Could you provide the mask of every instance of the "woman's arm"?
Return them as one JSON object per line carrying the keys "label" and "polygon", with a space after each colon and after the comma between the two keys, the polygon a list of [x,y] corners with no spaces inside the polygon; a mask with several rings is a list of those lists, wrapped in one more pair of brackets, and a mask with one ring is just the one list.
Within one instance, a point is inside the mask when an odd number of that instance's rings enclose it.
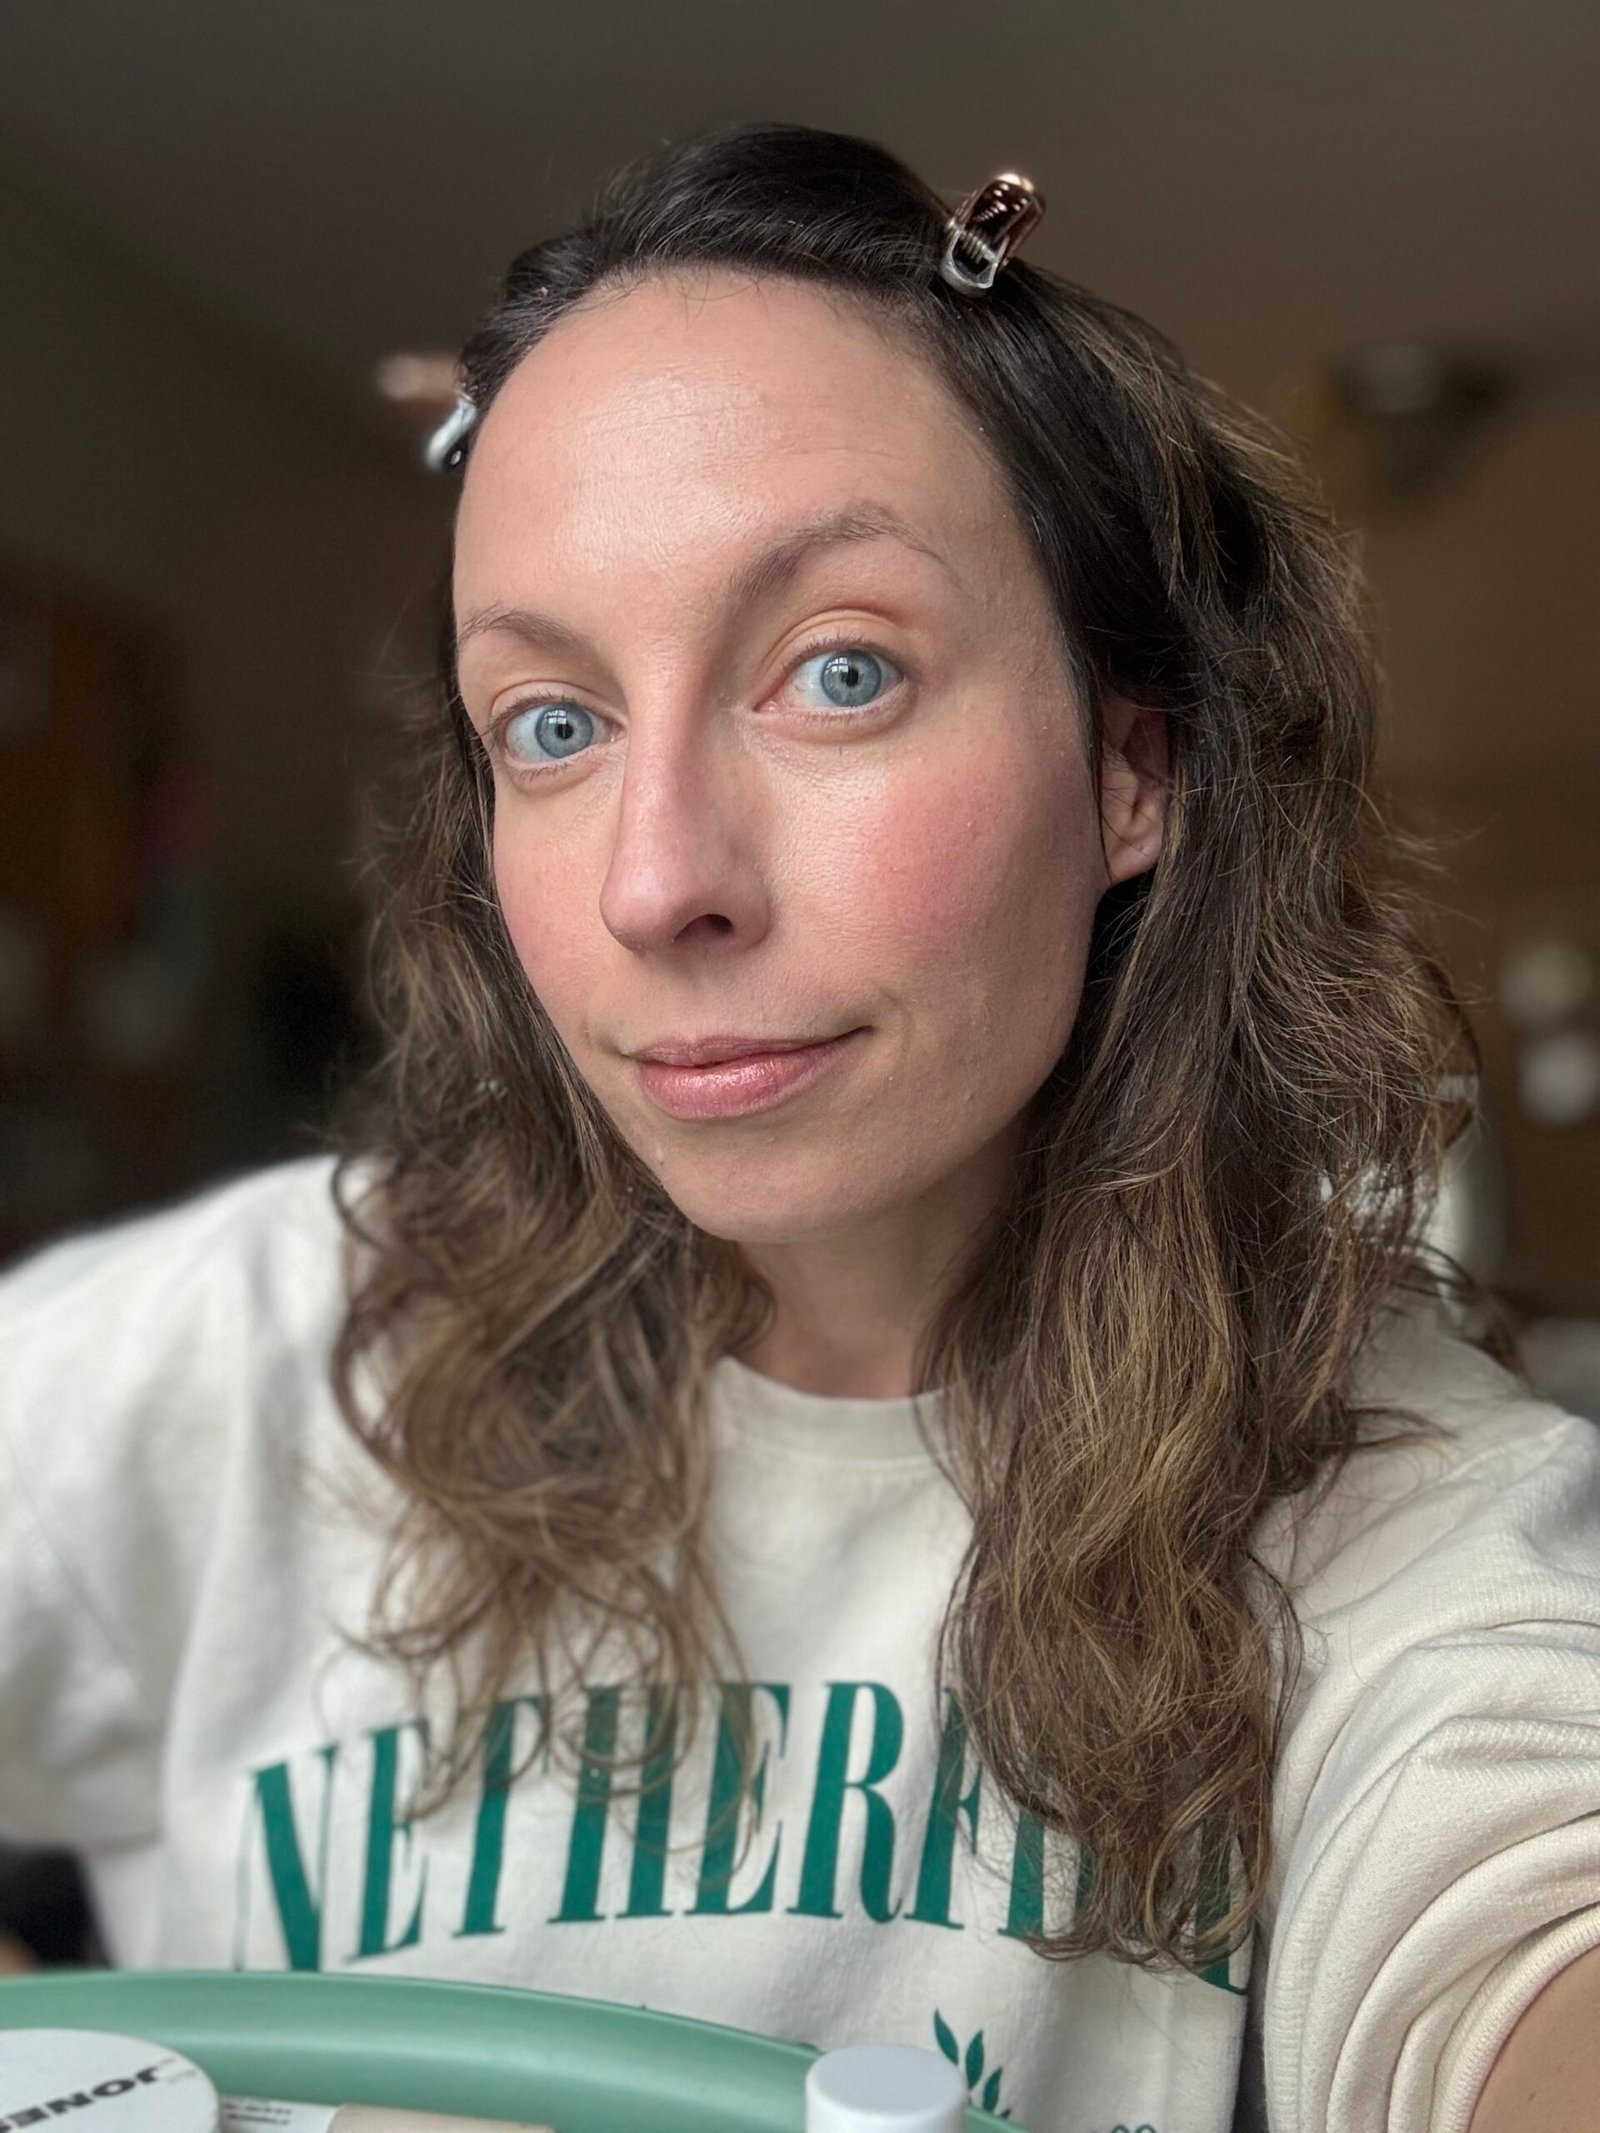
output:
{"label": "woman's arm", "polygon": [[1468,2133],[1524,2133],[1536,2126],[1540,2133],[1600,2133],[1600,1948],[1593,1949],[1560,1972],[1529,2004],[1499,2053],[1473,2113]]}
{"label": "woman's arm", "polygon": [[1330,1541],[1305,1527],[1295,1604],[1305,1626],[1307,1663],[1280,1749],[1275,1792],[1276,1906],[1270,1915],[1262,2026],[1269,2117],[1287,2133],[1383,2133],[1383,2128],[1470,2128],[1472,2133],[1548,2133],[1536,2117],[1508,2115],[1499,2093],[1516,2082],[1515,2065],[1490,2084],[1490,2063],[1547,1983],[1600,1940],[1600,1436],[1592,1425],[1528,1398],[1484,1360],[1445,1341],[1435,1355],[1420,1325],[1414,1347],[1398,1339],[1381,1395],[1438,1415],[1446,1431],[1439,1445],[1373,1454],[1323,1510]]}

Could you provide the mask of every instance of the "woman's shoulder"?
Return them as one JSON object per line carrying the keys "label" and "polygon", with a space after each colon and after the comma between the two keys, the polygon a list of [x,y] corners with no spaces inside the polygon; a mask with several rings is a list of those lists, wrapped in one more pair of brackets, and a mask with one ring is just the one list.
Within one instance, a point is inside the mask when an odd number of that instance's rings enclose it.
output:
{"label": "woman's shoulder", "polygon": [[[215,1185],[180,1203],[50,1244],[0,1278],[0,1699],[42,1734],[56,1728],[63,1756],[78,1754],[66,1684],[82,1683],[83,1708],[110,1695],[107,1679],[136,1684],[137,1713],[125,1722],[140,1737],[165,1702],[209,1562],[237,1558],[243,1542],[294,1529],[301,1463],[337,1435],[327,1377],[328,1349],[342,1315],[342,1233],[331,1157],[277,1165]],[[54,1828],[52,1807],[23,1788],[11,1801],[20,1827]]]}
{"label": "woman's shoulder", "polygon": [[1469,1337],[1453,1306],[1442,1295],[1412,1293],[1395,1299],[1374,1322],[1351,1382],[1350,1397],[1365,1413],[1367,1438],[1330,1483],[1276,1508],[1263,1532],[1263,1554],[1296,1594],[1303,1616],[1328,1615],[1376,1598],[1392,1615],[1408,1593],[1449,1613],[1452,1588],[1462,1606],[1489,1605],[1497,1577],[1510,1589],[1557,1576],[1569,1548],[1573,1570],[1589,1582],[1589,1607],[1600,1607],[1600,1427],[1543,1396],[1522,1374],[1498,1361]]}
{"label": "woman's shoulder", "polygon": [[1422,2124],[1429,2093],[1454,2107],[1471,2088],[1458,2042],[1476,2033],[1480,2014],[1527,2003],[1560,1922],[1593,1902],[1592,1818],[1600,1771],[1600,1428],[1557,1405],[1476,1345],[1443,1299],[1415,1298],[1384,1314],[1367,1345],[1351,1392],[1372,1418],[1415,1416],[1423,1427],[1406,1442],[1368,1445],[1303,1506],[1283,1508],[1290,1586],[1304,1647],[1275,1749],[1272,1876],[1260,1919],[1267,1943],[1264,2028],[1280,2039],[1273,2096],[1390,2094],[1395,2123]]}
{"label": "woman's shoulder", "polygon": [[[335,1158],[321,1154],[261,1168],[206,1186],[182,1200],[50,1241],[0,1273],[0,1322],[9,1341],[47,1340],[60,1329],[86,1358],[106,1334],[166,1303],[171,1312],[195,1315],[222,1293],[254,1290],[263,1302],[284,1300],[339,1282],[340,1220],[334,1196]],[[147,1319],[138,1331],[145,1341],[163,1329]]]}
{"label": "woman's shoulder", "polygon": [[321,1374],[343,1309],[342,1225],[334,1196],[335,1160],[322,1155],[271,1166],[215,1184],[178,1203],[50,1243],[0,1275],[0,1351],[6,1356],[0,1422],[23,1457],[49,1458],[58,1433],[105,1444],[119,1432],[139,1431],[152,1454],[168,1437],[223,1430],[228,1415],[250,1411],[268,1390]]}

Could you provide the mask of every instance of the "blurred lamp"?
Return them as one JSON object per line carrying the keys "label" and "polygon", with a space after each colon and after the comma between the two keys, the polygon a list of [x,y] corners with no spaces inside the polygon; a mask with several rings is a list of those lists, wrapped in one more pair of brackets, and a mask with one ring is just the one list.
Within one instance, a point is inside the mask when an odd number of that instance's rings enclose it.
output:
{"label": "blurred lamp", "polygon": [[457,359],[452,355],[433,353],[399,353],[386,358],[376,369],[373,382],[380,397],[404,416],[409,424],[419,429],[432,429],[455,408],[459,375]]}
{"label": "blurred lamp", "polygon": [[1521,1047],[1518,1057],[1519,1102],[1525,1115],[1537,1125],[1570,1126],[1584,1122],[1600,1110],[1600,1039],[1587,1029],[1561,1029],[1532,1038]]}
{"label": "blurred lamp", "polygon": [[1419,339],[1371,343],[1339,359],[1298,370],[1279,382],[1272,397],[1281,420],[1304,442],[1313,466],[1336,508],[1367,510],[1426,493],[1451,474],[1480,431],[1512,401],[1523,384],[1520,373],[1506,362],[1448,350]]}
{"label": "blurred lamp", "polygon": [[1499,977],[1499,998],[1507,1019],[1523,1030],[1542,1030],[1557,1026],[1582,1007],[1594,989],[1596,972],[1591,957],[1575,941],[1557,937],[1534,938],[1520,941],[1504,956]]}

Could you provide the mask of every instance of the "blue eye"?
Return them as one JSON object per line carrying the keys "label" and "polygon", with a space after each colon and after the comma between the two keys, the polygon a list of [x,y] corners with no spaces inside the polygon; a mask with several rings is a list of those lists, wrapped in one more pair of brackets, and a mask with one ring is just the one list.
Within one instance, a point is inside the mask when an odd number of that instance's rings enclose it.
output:
{"label": "blue eye", "polygon": [[[569,699],[530,704],[513,714],[500,726],[498,746],[512,767],[532,771],[549,768],[586,750],[604,722],[584,707]],[[892,661],[861,646],[828,647],[803,662],[796,672],[811,676],[811,686],[821,691],[820,699],[805,692],[812,708],[858,709],[867,707],[904,676]]]}
{"label": "blue eye", "polygon": [[593,736],[596,722],[590,713],[576,703],[559,702],[529,707],[506,722],[503,736],[509,753],[522,755],[522,760],[559,760],[579,752]]}
{"label": "blue eye", "polygon": [[799,671],[803,673],[809,668],[818,669],[816,680],[826,702],[840,708],[860,708],[872,702],[900,673],[891,662],[861,647],[849,647],[827,651],[804,663]]}

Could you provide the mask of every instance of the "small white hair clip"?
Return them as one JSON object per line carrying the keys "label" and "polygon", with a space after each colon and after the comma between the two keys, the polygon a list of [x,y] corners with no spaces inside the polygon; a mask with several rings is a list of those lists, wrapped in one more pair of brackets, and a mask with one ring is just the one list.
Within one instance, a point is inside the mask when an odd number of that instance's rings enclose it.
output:
{"label": "small white hair clip", "polygon": [[454,409],[429,438],[424,453],[425,464],[433,471],[451,470],[459,466],[464,458],[467,442],[477,419],[478,411],[474,402],[465,393],[458,393]]}

